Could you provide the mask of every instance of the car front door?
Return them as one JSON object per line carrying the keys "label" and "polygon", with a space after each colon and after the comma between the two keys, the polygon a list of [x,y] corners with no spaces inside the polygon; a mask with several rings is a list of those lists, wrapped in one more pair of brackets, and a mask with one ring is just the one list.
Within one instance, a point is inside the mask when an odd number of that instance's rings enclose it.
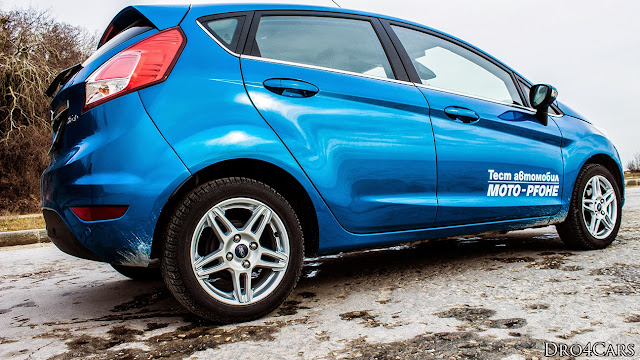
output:
{"label": "car front door", "polygon": [[330,13],[265,11],[256,12],[241,62],[242,73],[250,99],[263,117],[279,136],[315,186],[341,225],[351,233],[368,233],[425,228],[433,225],[437,210],[436,187],[436,164],[433,135],[427,107],[420,91],[410,82],[402,65],[378,19]]}
{"label": "car front door", "polygon": [[536,119],[533,110],[526,108],[509,70],[491,58],[458,41],[430,31],[399,23],[383,22],[395,43],[411,77],[424,95],[430,107],[437,154],[439,204],[436,225],[443,226],[551,216],[558,212],[561,205],[563,166],[561,151],[562,136],[555,122],[550,118],[547,127]]}

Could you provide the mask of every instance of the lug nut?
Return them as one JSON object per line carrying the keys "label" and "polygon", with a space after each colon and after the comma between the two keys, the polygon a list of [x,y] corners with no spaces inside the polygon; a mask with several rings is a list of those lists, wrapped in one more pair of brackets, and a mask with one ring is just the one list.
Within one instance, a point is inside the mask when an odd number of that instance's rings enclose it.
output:
{"label": "lug nut", "polygon": [[258,244],[256,242],[252,242],[250,245],[250,249],[252,250],[256,250],[258,248]]}
{"label": "lug nut", "polygon": [[243,260],[242,266],[246,269],[248,269],[250,266],[251,265],[249,261],[245,260],[244,262]]}
{"label": "lug nut", "polygon": [[228,254],[227,252],[226,259],[229,261],[233,260],[233,254],[229,252]]}
{"label": "lug nut", "polygon": [[239,235],[235,235],[233,239],[236,243],[240,242],[241,238],[241,236]]}

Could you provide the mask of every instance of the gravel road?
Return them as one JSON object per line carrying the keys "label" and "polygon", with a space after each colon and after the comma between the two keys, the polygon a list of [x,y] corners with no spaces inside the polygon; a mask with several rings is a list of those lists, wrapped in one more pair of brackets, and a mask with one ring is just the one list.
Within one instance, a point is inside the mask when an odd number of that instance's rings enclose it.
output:
{"label": "gravel road", "polygon": [[171,296],[162,283],[139,283],[120,276],[107,265],[76,259],[60,252],[51,244],[20,246],[0,249],[0,358],[33,359],[112,358],[133,359],[163,358],[172,359],[250,358],[297,359],[406,359],[532,359],[544,357],[545,342],[566,345],[602,342],[635,347],[635,356],[625,357],[619,352],[618,358],[640,358],[640,188],[629,188],[619,238],[606,250],[585,252],[565,250],[552,227],[514,232],[498,236],[437,241],[307,260],[299,286],[282,307],[266,318],[249,323],[217,327],[189,315]]}

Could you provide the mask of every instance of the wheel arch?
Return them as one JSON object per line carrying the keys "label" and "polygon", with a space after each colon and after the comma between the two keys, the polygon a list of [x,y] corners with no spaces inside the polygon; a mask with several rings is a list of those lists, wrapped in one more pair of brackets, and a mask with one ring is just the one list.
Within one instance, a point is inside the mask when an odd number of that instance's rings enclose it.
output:
{"label": "wheel arch", "polygon": [[162,240],[166,232],[166,226],[173,211],[181,199],[192,190],[201,185],[210,181],[227,177],[247,177],[265,183],[280,193],[291,204],[299,219],[304,233],[305,249],[305,256],[313,256],[318,252],[319,232],[316,210],[308,193],[299,181],[291,174],[277,165],[261,160],[242,158],[222,161],[208,166],[193,174],[173,192],[163,207],[156,223],[151,250],[151,259],[157,258],[161,255]]}
{"label": "wheel arch", "polygon": [[612,173],[621,192],[625,191],[624,190],[624,180],[622,176],[623,170],[619,165],[612,157],[604,153],[600,153],[589,157],[583,165],[582,168],[589,164],[598,164],[603,166]]}

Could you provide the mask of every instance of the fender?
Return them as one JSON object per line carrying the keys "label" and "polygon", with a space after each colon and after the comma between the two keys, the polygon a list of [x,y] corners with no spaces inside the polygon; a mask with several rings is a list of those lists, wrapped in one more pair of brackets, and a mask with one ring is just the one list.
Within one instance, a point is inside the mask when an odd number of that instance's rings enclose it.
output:
{"label": "fender", "polygon": [[[619,172],[612,175],[624,179],[623,171],[623,167],[617,150],[611,141],[601,132],[596,127],[585,121],[571,116],[566,115],[561,118],[555,120],[563,135],[562,149],[562,153],[564,165],[564,179],[563,188],[567,190],[563,192],[562,205],[560,212],[551,219],[552,224],[564,221],[568,213],[575,182],[580,171],[584,166],[593,156],[604,155],[610,158],[617,166]],[[624,205],[624,180],[620,184],[622,195],[622,202]]]}

